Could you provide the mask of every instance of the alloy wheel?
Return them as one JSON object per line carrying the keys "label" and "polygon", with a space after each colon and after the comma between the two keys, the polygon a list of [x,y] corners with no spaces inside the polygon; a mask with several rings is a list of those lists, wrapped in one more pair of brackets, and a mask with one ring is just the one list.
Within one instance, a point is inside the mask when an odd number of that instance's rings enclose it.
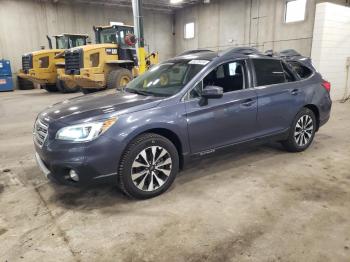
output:
{"label": "alloy wheel", "polygon": [[314,125],[312,117],[308,115],[304,115],[299,118],[299,119],[296,124],[294,133],[294,137],[295,141],[298,146],[302,147],[308,144],[310,141],[313,135],[314,129]]}
{"label": "alloy wheel", "polygon": [[164,148],[160,146],[152,146],[142,150],[136,157],[133,162],[131,169],[131,177],[134,184],[137,188],[143,191],[154,191],[163,186],[171,173],[172,169],[172,160],[170,155],[168,151]]}

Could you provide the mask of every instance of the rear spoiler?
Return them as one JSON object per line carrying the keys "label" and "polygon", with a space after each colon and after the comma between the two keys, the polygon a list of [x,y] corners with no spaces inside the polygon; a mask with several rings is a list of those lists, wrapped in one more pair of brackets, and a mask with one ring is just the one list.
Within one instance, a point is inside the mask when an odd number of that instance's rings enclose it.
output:
{"label": "rear spoiler", "polygon": [[278,57],[286,61],[286,62],[290,62],[295,61],[300,63],[305,66],[315,70],[314,66],[313,66],[311,58],[301,55],[300,53],[293,49],[288,49],[278,52],[273,52],[273,50],[267,50],[264,54],[273,57]]}

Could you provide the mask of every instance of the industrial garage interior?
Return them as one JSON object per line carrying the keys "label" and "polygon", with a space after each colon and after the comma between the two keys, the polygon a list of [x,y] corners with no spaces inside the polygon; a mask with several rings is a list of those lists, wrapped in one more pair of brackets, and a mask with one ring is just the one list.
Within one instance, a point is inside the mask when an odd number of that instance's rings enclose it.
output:
{"label": "industrial garage interior", "polygon": [[[350,262],[350,76],[350,1],[280,0],[0,0],[0,261],[120,261],[124,262],[159,261],[193,262],[206,261],[285,261]],[[131,172],[132,182],[135,162],[145,150],[134,156],[130,153],[140,143],[146,130],[129,140],[129,136],[153,117],[160,121],[156,111],[162,104],[165,123],[170,126],[181,118],[185,124],[178,131],[190,145],[192,138],[186,136],[192,121],[202,121],[195,110],[209,105],[214,99],[205,98],[205,80],[201,81],[203,95],[198,98],[192,114],[177,114],[173,120],[169,118],[175,107],[171,107],[172,96],[152,96],[142,91],[133,94],[124,92],[161,67],[186,58],[192,66],[200,66],[202,71],[215,61],[231,53],[240,57],[278,59],[281,68],[294,59],[316,71],[308,78],[303,79],[294,67],[287,69],[306,88],[311,78],[322,81],[322,93],[332,100],[330,118],[322,122],[317,107],[307,107],[315,120],[314,137],[303,151],[290,153],[279,143],[285,139],[256,139],[258,143],[235,143],[234,147],[223,150],[209,146],[187,161],[187,151],[177,134],[152,125],[153,132],[168,139],[179,156],[177,165],[169,149],[160,147],[154,150],[165,150],[172,160],[168,177],[173,176],[173,165],[180,169],[174,182],[155,197],[141,200],[127,188],[126,172]],[[65,144],[56,144],[62,130],[71,122],[71,127],[79,128],[89,120],[99,124],[95,140],[71,140]],[[208,139],[226,135],[216,132],[224,114],[239,114],[246,103],[235,109],[207,112]],[[116,173],[100,174],[92,180],[114,176],[106,183],[78,186],[85,173],[74,170],[78,162],[86,173],[104,171],[112,164]],[[243,88],[260,92],[263,88],[254,84],[257,68],[247,63],[241,75],[246,81]],[[113,96],[127,96],[129,105],[100,104],[98,113],[90,111],[95,98],[104,97],[110,104]],[[57,164],[70,155],[74,155],[60,172],[65,172],[66,184],[51,180]],[[284,110],[270,115],[281,114],[283,119],[294,110],[287,100],[277,101],[275,97],[266,97],[261,104],[278,102]],[[152,176],[163,151],[156,151],[147,169]],[[203,126],[199,125],[194,142],[205,143]],[[118,124],[127,126],[124,132],[108,140]],[[110,114],[118,105],[121,109],[111,118],[101,120],[97,114]],[[226,92],[211,83],[212,92],[224,99]],[[123,150],[113,164],[109,159],[117,155],[118,147],[111,147],[117,140]],[[87,161],[96,162],[104,154],[110,154],[96,169]],[[132,99],[141,96],[150,103],[158,104],[153,108]],[[244,123],[236,121],[232,133],[244,128]],[[45,156],[61,156],[47,165]],[[160,190],[171,179],[165,178],[161,184],[155,175]],[[284,50],[295,50],[296,55],[282,56]],[[83,127],[81,132],[91,133],[95,126]],[[72,118],[80,114],[86,114],[83,122]],[[191,94],[187,93],[177,103],[185,103]],[[145,80],[140,84],[147,89],[153,83]],[[99,56],[90,55],[92,50],[102,50]],[[76,131],[63,132],[62,140]],[[50,125],[39,121],[45,114]],[[306,92],[305,97],[316,97],[315,92]],[[55,124],[60,128],[55,135],[51,129]],[[153,85],[166,80],[161,75]],[[130,162],[130,171],[122,169]],[[240,74],[236,65],[233,75]],[[156,136],[151,136],[151,142],[158,141]],[[89,146],[102,140],[98,147]],[[74,61],[79,67],[69,67]],[[110,30],[114,39],[108,40]],[[268,122],[280,121],[272,117]],[[131,115],[125,121],[122,115]],[[322,99],[321,108],[327,107]],[[154,184],[147,189],[156,190]],[[235,119],[245,120],[243,116]]]}

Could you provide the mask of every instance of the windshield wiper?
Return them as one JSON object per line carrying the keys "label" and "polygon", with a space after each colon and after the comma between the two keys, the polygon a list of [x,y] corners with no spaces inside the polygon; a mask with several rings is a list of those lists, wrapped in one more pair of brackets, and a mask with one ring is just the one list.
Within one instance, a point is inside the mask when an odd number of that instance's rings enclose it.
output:
{"label": "windshield wiper", "polygon": [[125,91],[127,92],[136,94],[146,96],[154,96],[155,94],[151,92],[144,91],[132,89],[126,88]]}

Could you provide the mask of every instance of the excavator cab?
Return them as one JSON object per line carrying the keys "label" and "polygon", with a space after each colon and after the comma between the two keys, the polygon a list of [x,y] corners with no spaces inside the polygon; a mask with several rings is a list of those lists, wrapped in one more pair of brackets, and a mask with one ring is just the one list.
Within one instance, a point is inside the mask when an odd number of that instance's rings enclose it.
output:
{"label": "excavator cab", "polygon": [[56,49],[68,49],[79,46],[86,45],[87,43],[87,41],[88,35],[72,34],[64,34],[60,35],[56,35],[54,36],[56,44]]}
{"label": "excavator cab", "polygon": [[[95,39],[97,44],[116,44],[118,48],[109,50],[111,55],[117,54],[119,60],[128,60],[133,62],[137,65],[137,56],[135,44],[136,44],[136,38],[134,34],[134,27],[125,25],[114,25],[110,26],[102,26],[94,27],[95,35]],[[108,55],[108,49],[107,52]]]}
{"label": "excavator cab", "polygon": [[[79,46],[86,45],[87,43],[88,35],[82,34],[63,34],[59,35],[54,35],[55,41],[56,49],[68,49]],[[50,37],[48,36],[46,36],[48,41],[49,49],[53,49],[52,41]]]}

